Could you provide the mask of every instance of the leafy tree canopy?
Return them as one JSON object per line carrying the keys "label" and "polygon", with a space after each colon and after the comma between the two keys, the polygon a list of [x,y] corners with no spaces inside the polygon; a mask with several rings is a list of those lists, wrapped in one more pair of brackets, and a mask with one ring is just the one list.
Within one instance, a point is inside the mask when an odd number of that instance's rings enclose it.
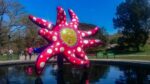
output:
{"label": "leafy tree canopy", "polygon": [[120,4],[117,8],[116,16],[115,16],[113,20],[114,24],[114,25],[123,35],[123,36],[126,40],[127,44],[131,47],[135,48],[138,52],[140,46],[141,46],[145,45],[146,41],[147,41],[150,27],[150,4],[149,0],[126,0]]}

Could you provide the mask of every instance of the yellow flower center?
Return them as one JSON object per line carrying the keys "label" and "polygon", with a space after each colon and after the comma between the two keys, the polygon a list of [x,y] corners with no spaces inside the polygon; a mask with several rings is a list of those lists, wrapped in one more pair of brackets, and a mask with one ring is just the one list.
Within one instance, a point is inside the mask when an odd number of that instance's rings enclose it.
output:
{"label": "yellow flower center", "polygon": [[77,36],[76,32],[72,29],[69,28],[65,28],[61,30],[60,34],[61,38],[64,42],[65,43],[70,46],[74,46],[76,44],[77,40]]}

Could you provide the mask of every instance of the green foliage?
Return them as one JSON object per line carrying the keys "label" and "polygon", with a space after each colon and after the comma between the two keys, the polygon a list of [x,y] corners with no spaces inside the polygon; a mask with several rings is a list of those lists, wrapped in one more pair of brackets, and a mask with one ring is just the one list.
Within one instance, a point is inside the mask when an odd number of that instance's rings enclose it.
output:
{"label": "green foliage", "polygon": [[[20,28],[21,30],[23,26],[20,21],[21,18],[24,17],[25,13],[24,7],[18,2],[15,0],[11,1],[13,0],[0,0],[0,54],[1,54],[8,51],[9,48],[13,48],[13,50],[17,49],[14,47],[17,45],[17,48],[21,48],[21,45],[19,45],[19,47],[17,43],[12,43],[17,41],[14,40],[17,38],[17,35],[14,34],[19,34],[15,32],[20,31]],[[20,35],[19,38],[21,38]],[[20,34],[21,36],[21,33]]]}
{"label": "green foliage", "polygon": [[124,39],[125,37],[126,39],[127,44],[131,47],[136,48],[137,52],[139,49],[139,47],[145,45],[146,41],[147,41],[150,27],[149,25],[150,23],[149,19],[150,17],[150,5],[148,1],[149,0],[125,0],[125,2],[122,2],[117,8],[117,10],[116,17],[113,19],[114,25],[117,29],[119,29],[123,35]]}
{"label": "green foliage", "polygon": [[117,34],[111,35],[109,37],[109,43],[112,44],[117,44],[118,43],[118,39],[120,36],[120,34],[116,33]]}
{"label": "green foliage", "polygon": [[105,27],[101,27],[99,31],[99,39],[101,40],[105,43],[105,47],[108,42],[108,37],[109,37]]}

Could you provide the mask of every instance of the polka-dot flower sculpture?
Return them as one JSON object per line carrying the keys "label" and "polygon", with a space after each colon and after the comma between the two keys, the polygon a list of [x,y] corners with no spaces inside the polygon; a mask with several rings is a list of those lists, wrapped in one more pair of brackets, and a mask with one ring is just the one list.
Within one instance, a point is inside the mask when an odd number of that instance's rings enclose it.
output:
{"label": "polka-dot flower sculpture", "polygon": [[49,22],[43,19],[38,18],[30,15],[29,18],[36,24],[42,28],[39,31],[39,35],[40,35],[44,38],[49,42],[49,45],[40,53],[38,58],[36,62],[36,69],[39,75],[41,73],[44,67],[47,60],[54,56],[57,56],[61,54],[66,60],[75,65],[89,65],[89,61],[88,58],[85,53],[83,49],[84,49],[91,46],[103,44],[102,43],[100,40],[92,39],[88,40],[83,38],[94,34],[98,31],[99,28],[97,27],[89,31],[82,31],[78,29],[78,25],[79,23],[78,18],[74,12],[70,9],[69,8],[69,12],[71,19],[72,20],[68,23],[66,20],[66,14],[62,7],[58,7],[57,10],[57,20],[56,25],[53,25]]}

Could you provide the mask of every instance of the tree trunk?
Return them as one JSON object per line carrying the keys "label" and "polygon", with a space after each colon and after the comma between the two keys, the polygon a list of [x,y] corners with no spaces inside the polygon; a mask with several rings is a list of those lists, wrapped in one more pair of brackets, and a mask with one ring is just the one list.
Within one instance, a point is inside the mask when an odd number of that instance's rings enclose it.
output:
{"label": "tree trunk", "polygon": [[140,50],[139,46],[136,46],[136,51],[139,52]]}

